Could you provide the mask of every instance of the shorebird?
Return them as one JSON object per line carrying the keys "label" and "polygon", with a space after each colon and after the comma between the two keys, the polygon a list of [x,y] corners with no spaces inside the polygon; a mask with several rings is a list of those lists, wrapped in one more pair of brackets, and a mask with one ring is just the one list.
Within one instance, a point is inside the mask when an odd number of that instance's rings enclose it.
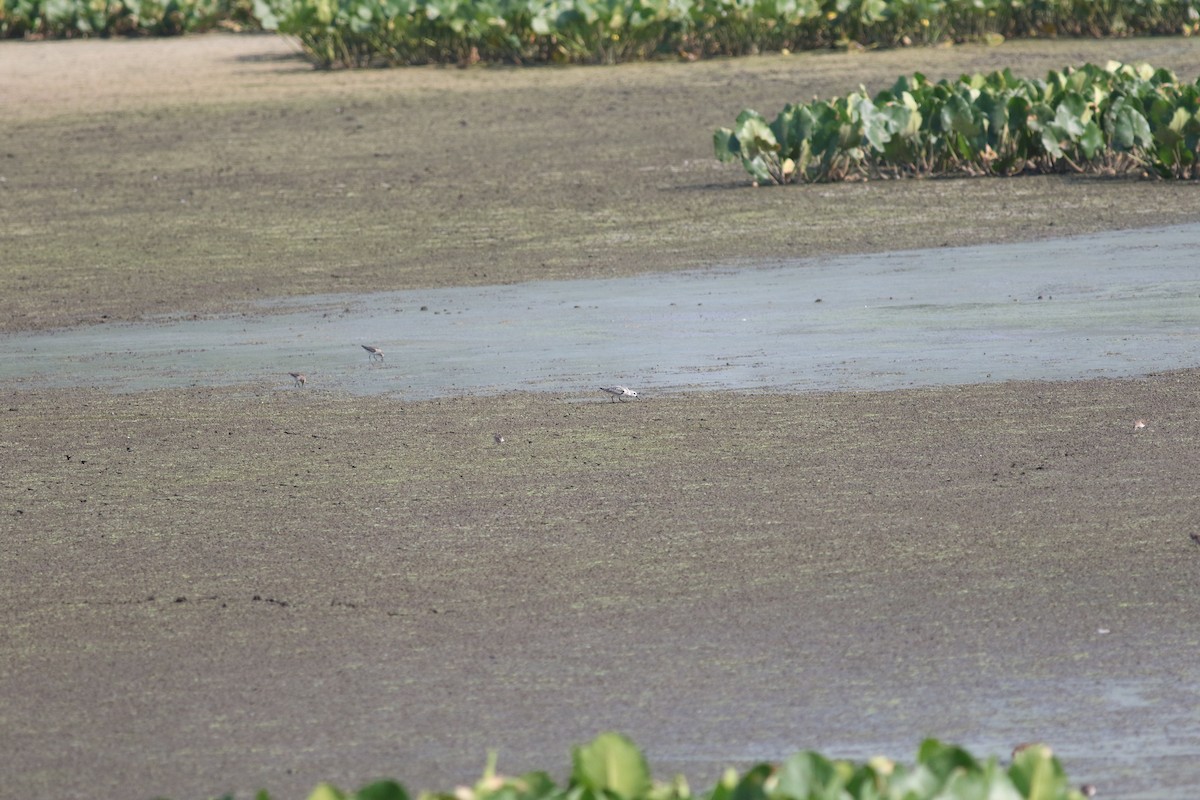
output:
{"label": "shorebird", "polygon": [[493,436],[494,441],[497,445],[501,444],[505,442],[505,437],[498,433],[494,433]]}
{"label": "shorebird", "polygon": [[626,397],[638,398],[638,392],[632,390],[626,387],[620,385],[611,387],[598,387],[603,391],[611,395],[612,402],[620,401],[624,402]]}
{"label": "shorebird", "polygon": [[1137,419],[1134,424],[1134,429],[1139,430],[1145,428],[1147,425],[1147,421],[1144,419]]}
{"label": "shorebird", "polygon": [[291,372],[287,374],[289,374],[294,380],[296,387],[303,387],[306,383],[307,378],[304,374],[296,372]]}
{"label": "shorebird", "polygon": [[369,354],[369,360],[372,361],[377,358],[382,362],[384,359],[384,353],[381,348],[365,345],[361,345]]}

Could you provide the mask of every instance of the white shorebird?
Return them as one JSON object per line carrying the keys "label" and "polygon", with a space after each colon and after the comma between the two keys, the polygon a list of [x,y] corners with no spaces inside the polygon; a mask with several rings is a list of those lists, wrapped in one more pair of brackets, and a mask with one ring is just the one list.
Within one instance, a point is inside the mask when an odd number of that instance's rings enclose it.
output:
{"label": "white shorebird", "polygon": [[612,402],[620,401],[624,402],[626,397],[638,398],[638,392],[620,385],[611,387],[598,387],[603,391],[611,395]]}
{"label": "white shorebird", "polygon": [[296,387],[302,387],[306,384],[307,378],[303,373],[294,372],[290,372],[289,375],[294,378],[294,382]]}
{"label": "white shorebird", "polygon": [[377,347],[365,345],[361,345],[369,354],[369,360],[372,361],[377,358],[382,362],[384,359],[384,354],[383,350]]}

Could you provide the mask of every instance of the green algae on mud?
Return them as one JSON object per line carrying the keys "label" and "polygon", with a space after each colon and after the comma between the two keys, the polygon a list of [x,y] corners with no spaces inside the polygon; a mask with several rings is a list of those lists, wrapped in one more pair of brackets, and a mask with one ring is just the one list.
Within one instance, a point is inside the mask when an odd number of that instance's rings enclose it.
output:
{"label": "green algae on mud", "polygon": [[[994,753],[1031,735],[1052,740],[1073,774],[1119,791],[1195,778],[1164,743],[1162,770],[1126,773],[1107,756],[1131,749],[1150,712],[1186,736],[1187,687],[1196,685],[1195,545],[1188,539],[1199,497],[1192,475],[1200,430],[1200,372],[1188,371],[1137,379],[958,387],[879,393],[792,395],[689,395],[618,404],[566,402],[550,394],[405,403],[306,391],[180,390],[119,396],[87,391],[8,391],[3,410],[6,570],[5,604],[14,621],[4,648],[10,683],[0,713],[20,746],[0,748],[0,769],[16,787],[57,771],[56,794],[207,794],[219,773],[231,788],[299,794],[324,779],[352,785],[388,773],[417,788],[472,780],[487,749],[501,747],[505,772],[541,768],[563,745],[611,727],[628,731],[663,769],[689,773],[803,748],[857,745],[900,756],[925,734],[942,734]],[[109,767],[64,768],[62,740],[81,742]],[[1139,713],[1098,700],[1136,680]],[[129,705],[145,720],[123,739],[107,735],[128,720]],[[167,752],[191,752],[188,759],[146,759]]]}
{"label": "green algae on mud", "polygon": [[1190,79],[1200,72],[1200,40],[1168,38],[1109,41],[1029,42],[863,54],[829,54],[577,69],[412,69],[331,74],[308,72],[276,38],[213,36],[162,42],[57,42],[8,45],[0,51],[0,69],[19,76],[21,97],[3,123],[8,157],[2,160],[0,249],[15,256],[0,261],[0,330],[12,331],[178,312],[226,311],[264,297],[636,274],[759,260],[1030,239],[1109,229],[1166,225],[1200,218],[1200,195],[1193,186],[1064,177],[873,182],[772,191],[751,189],[739,167],[718,164],[711,152],[711,132],[748,106],[770,113],[786,103],[884,85],[918,69],[933,78],[1006,66],[1033,76],[1082,61],[1149,60]]}

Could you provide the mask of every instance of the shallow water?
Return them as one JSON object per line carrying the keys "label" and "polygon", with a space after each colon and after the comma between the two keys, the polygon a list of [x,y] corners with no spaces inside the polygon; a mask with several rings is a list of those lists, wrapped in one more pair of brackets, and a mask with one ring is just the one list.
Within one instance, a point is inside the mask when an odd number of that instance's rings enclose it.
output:
{"label": "shallow water", "polygon": [[[864,390],[1008,380],[1127,376],[1196,365],[1200,324],[1200,275],[1195,254],[1200,224],[1019,244],[935,249],[623,278],[300,298],[262,303],[264,314],[190,320],[181,318],[0,337],[0,380],[39,386],[98,386],[120,391],[199,385],[263,384],[291,390],[289,371],[306,372],[310,389],[395,394],[407,399],[520,390],[591,394],[599,383],[623,383],[647,393],[703,389],[765,391]],[[378,345],[388,354],[384,364],[371,364],[359,344]]]}
{"label": "shallow water", "polygon": [[[844,687],[823,702],[805,701],[800,719],[784,720],[765,698],[761,708],[738,707],[743,714],[756,720],[751,736],[774,729],[776,735],[721,744],[678,744],[678,737],[664,736],[654,749],[656,761],[693,776],[699,770],[735,761],[745,764],[779,760],[780,756],[811,747],[828,757],[863,760],[882,754],[911,765],[919,742],[928,735],[961,745],[982,759],[993,755],[1007,763],[1012,746],[1031,739],[1050,743],[1072,780],[1098,784],[1104,796],[1136,800],[1167,800],[1191,796],[1200,778],[1200,765],[1196,761],[1196,688],[1185,681],[1166,681],[1158,674],[1105,680],[1074,680],[1057,677],[1051,681],[1018,678],[972,686],[943,685],[939,697],[924,704],[911,700],[929,692],[929,687],[862,686]],[[900,692],[900,698],[889,698],[889,692]],[[708,781],[720,776],[706,773]]]}

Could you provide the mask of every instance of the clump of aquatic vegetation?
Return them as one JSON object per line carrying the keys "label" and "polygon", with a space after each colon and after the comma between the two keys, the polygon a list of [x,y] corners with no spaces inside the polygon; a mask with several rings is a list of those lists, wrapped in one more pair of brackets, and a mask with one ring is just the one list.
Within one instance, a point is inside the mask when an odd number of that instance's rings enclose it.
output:
{"label": "clump of aquatic vegetation", "polygon": [[1001,41],[1007,37],[1186,35],[1200,34],[1200,0],[1041,0],[1027,3],[1010,0],[0,0],[0,38],[179,34],[221,27],[262,27],[295,37],[310,60],[319,67],[351,67],[437,63],[605,63],[652,58],[694,58],[835,47],[888,47],[962,41]]}
{"label": "clump of aquatic vegetation", "polygon": [[871,96],[864,87],[843,97],[785,106],[771,122],[753,110],[742,111],[732,128],[719,128],[714,135],[715,154],[723,161],[739,161],[758,185],[927,176],[1008,176],[1025,173],[1083,173],[1187,179],[1200,179],[1200,80],[1188,84],[1169,70],[1110,62],[1102,67],[1091,64],[1049,72],[1045,80],[1018,78],[1008,69],[933,83],[920,73],[898,79],[892,87]]}
{"label": "clump of aquatic vegetation", "polygon": [[882,47],[1033,36],[1113,36],[1200,33],[1200,0],[1110,0],[1104,3],[1064,0],[1030,3],[1007,0],[467,0],[253,0],[263,27],[295,36],[312,62],[322,67],[442,63],[501,62],[606,63],[660,57],[695,58],[846,46]]}
{"label": "clump of aquatic vegetation", "polygon": [[167,36],[218,29],[235,30],[261,27],[253,15],[249,0],[0,0],[0,38],[67,38],[97,36]]}
{"label": "clump of aquatic vegetation", "polygon": [[[667,782],[653,780],[643,753],[625,736],[608,732],[573,750],[572,767],[568,783],[560,786],[544,772],[533,772],[515,778],[497,774],[494,753],[480,780],[472,787],[460,787],[452,792],[421,794],[418,800],[936,800],[1080,800],[1095,793],[1092,786],[1073,787],[1049,748],[1041,745],[1023,746],[1006,767],[994,757],[982,760],[962,748],[930,739],[920,745],[914,765],[904,765],[880,756],[861,762],[827,758],[815,752],[801,752],[777,764],[761,763],[741,772],[731,769],[709,790],[695,795],[681,776]],[[386,779],[347,793],[329,784],[318,784],[307,800],[412,800],[403,785]],[[257,800],[271,800],[266,791],[258,793]]]}

